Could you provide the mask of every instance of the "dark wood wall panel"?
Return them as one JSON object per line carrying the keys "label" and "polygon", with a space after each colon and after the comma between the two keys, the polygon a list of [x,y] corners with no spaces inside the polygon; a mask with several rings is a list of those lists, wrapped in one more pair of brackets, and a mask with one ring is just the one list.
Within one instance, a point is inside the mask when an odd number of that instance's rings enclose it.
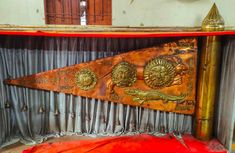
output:
{"label": "dark wood wall panel", "polygon": [[[70,9],[71,7],[70,11],[72,15],[71,16],[71,23],[74,24],[79,25],[80,23],[80,1],[78,0],[70,0],[71,5]],[[77,7],[74,7],[75,6]]]}
{"label": "dark wood wall panel", "polygon": [[53,1],[48,0],[44,0],[45,12],[45,16],[46,24],[54,23],[55,21],[55,19],[54,12],[55,14],[54,10],[54,6],[52,2]]}
{"label": "dark wood wall panel", "polygon": [[[45,10],[46,24],[71,24],[80,25],[80,1],[82,0],[44,0]],[[87,5],[88,3],[87,10],[87,24],[90,25],[111,25],[112,23],[112,0],[87,0]]]}
{"label": "dark wood wall panel", "polygon": [[45,8],[46,24],[80,24],[80,0],[44,0]]}
{"label": "dark wood wall panel", "polygon": [[[54,11],[55,11],[54,15],[56,19],[56,23],[61,24],[62,24],[62,20],[63,16],[61,15],[65,12],[62,11],[62,4],[63,0],[55,0],[55,7]],[[65,22],[64,24],[66,24]]]}
{"label": "dark wood wall panel", "polygon": [[112,17],[112,8],[111,10],[112,4],[112,0],[89,0],[88,3],[88,25],[111,25]]}

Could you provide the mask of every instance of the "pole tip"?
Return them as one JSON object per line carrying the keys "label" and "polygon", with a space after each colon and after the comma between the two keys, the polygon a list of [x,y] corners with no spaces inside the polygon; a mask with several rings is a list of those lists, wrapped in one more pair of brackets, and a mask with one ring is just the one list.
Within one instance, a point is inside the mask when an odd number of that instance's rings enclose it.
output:
{"label": "pole tip", "polygon": [[202,23],[202,30],[205,31],[220,31],[224,30],[224,20],[222,16],[221,16],[217,7],[215,3],[214,3],[212,7],[207,15],[204,19]]}

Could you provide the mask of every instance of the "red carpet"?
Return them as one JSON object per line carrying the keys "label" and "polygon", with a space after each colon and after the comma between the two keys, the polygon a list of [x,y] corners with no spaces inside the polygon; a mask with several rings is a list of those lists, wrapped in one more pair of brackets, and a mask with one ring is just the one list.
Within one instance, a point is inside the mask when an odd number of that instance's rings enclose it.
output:
{"label": "red carpet", "polygon": [[144,134],[139,135],[129,136],[124,136],[104,138],[99,138],[91,140],[85,140],[65,142],[49,143],[38,145],[24,151],[22,153],[227,153],[223,146],[216,140],[212,140],[208,142],[203,142],[196,139],[189,135],[183,136],[184,143],[182,143],[177,139],[173,136],[169,135],[162,137],[158,137],[150,135]]}

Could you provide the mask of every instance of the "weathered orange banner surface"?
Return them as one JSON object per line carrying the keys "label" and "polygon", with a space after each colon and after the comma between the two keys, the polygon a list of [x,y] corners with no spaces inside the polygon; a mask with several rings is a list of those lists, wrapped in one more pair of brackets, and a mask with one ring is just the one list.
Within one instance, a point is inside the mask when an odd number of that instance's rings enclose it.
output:
{"label": "weathered orange banner surface", "polygon": [[195,105],[195,93],[197,58],[197,40],[193,38],[188,38],[169,43],[163,44],[157,47],[148,48],[132,51],[126,53],[89,62],[52,70],[15,79],[4,81],[8,84],[37,89],[49,90],[87,97],[110,101],[136,106],[140,106],[153,109],[186,114],[193,114]]}

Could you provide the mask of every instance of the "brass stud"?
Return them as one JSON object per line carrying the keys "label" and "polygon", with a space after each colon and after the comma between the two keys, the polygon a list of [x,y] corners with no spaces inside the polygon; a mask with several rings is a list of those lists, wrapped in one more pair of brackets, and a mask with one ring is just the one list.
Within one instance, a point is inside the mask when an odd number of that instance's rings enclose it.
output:
{"label": "brass stud", "polygon": [[40,107],[38,111],[40,114],[44,113],[45,111],[43,107]]}
{"label": "brass stud", "polygon": [[22,112],[24,112],[28,111],[28,106],[24,103],[21,109]]}
{"label": "brass stud", "polygon": [[58,109],[56,109],[54,113],[55,116],[58,116],[60,113]]}
{"label": "brass stud", "polygon": [[73,112],[71,112],[70,115],[73,120],[75,117],[75,113]]}
{"label": "brass stud", "polygon": [[5,104],[5,108],[8,109],[12,106],[11,105],[9,101],[8,100]]}

